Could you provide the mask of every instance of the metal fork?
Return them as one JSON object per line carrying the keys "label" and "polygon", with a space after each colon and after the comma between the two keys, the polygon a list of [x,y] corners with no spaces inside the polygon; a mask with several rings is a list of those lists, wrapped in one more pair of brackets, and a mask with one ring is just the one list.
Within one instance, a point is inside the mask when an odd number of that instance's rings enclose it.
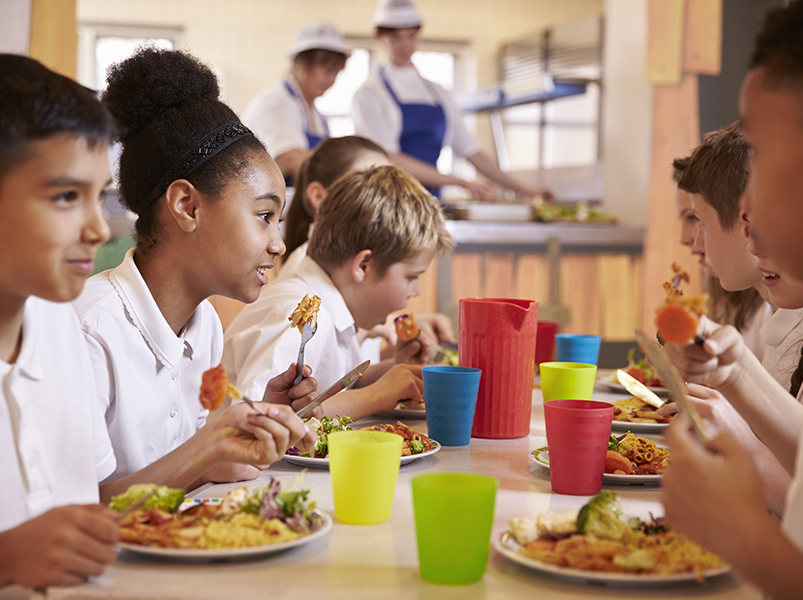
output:
{"label": "metal fork", "polygon": [[308,321],[304,326],[301,336],[301,340],[297,360],[297,375],[294,381],[293,385],[298,385],[303,379],[302,370],[304,363],[304,357],[305,347],[307,343],[317,331],[317,320],[315,326],[311,326]]}

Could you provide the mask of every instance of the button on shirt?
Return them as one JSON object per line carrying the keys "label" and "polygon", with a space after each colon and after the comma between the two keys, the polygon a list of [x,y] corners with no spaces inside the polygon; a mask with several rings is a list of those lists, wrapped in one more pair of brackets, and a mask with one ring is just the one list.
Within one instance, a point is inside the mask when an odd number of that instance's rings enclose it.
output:
{"label": "button on shirt", "polygon": [[271,156],[276,157],[294,149],[310,150],[305,128],[318,137],[329,137],[325,119],[314,106],[310,107],[304,100],[300,88],[291,76],[287,82],[296,94],[294,98],[284,84],[261,92],[250,102],[243,114],[243,121],[263,143]]}
{"label": "button on shirt", "polygon": [[115,469],[114,455],[103,418],[94,400],[95,394],[89,356],[75,315],[69,304],[53,303],[31,296],[25,306],[21,351],[14,365],[0,361],[0,455],[0,531],[10,529],[55,507],[72,504],[90,504],[99,502],[98,483]]}
{"label": "button on shirt", "polygon": [[[462,117],[449,92],[433,82],[425,82],[413,66],[399,67],[391,64],[387,64],[382,67],[389,83],[392,87],[400,102],[407,104],[440,104],[445,112],[447,124],[443,144],[452,148],[457,156],[468,157],[481,150],[479,145],[463,123]],[[380,75],[379,68],[376,68],[355,94],[353,99],[352,110],[356,135],[370,139],[390,153],[400,152],[400,142],[403,126],[401,108],[391,96]]]}
{"label": "button on shirt", "polygon": [[362,362],[359,346],[356,339],[356,325],[344,299],[326,272],[308,255],[301,262],[295,275],[264,287],[257,301],[245,307],[226,329],[223,364],[229,375],[245,395],[255,400],[262,399],[268,380],[285,371],[296,359],[301,338],[299,330],[290,327],[289,316],[306,294],[320,296],[321,302],[317,322],[317,332],[307,344],[305,351],[305,363],[311,366],[320,391],[324,390],[356,366]]}
{"label": "button on shirt", "polygon": [[206,301],[200,304],[178,337],[173,331],[162,314],[134,262],[134,250],[130,250],[119,267],[89,278],[82,294],[73,304],[78,314],[91,356],[99,401],[106,420],[117,460],[117,468],[109,480],[126,476],[147,466],[187,441],[205,422],[208,413],[200,404],[198,397],[203,372],[219,363],[222,352],[222,328],[214,308]]}

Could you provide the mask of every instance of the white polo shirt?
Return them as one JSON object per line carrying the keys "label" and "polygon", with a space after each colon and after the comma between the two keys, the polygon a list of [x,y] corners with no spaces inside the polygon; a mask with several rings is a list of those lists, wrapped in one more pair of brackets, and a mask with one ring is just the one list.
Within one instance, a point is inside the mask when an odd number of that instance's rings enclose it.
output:
{"label": "white polo shirt", "polygon": [[[782,521],[782,528],[786,536],[795,546],[799,552],[803,554],[803,434],[798,442],[798,449],[796,459],[794,476],[787,492],[785,510]],[[797,396],[798,401],[803,401],[803,385]]]}
{"label": "white polo shirt", "polygon": [[117,460],[117,468],[109,479],[118,479],[144,468],[188,440],[205,422],[208,411],[202,408],[198,398],[203,371],[219,364],[222,353],[222,328],[215,310],[206,300],[200,304],[179,337],[174,333],[162,314],[136,266],[132,248],[119,267],[99,273],[88,280],[83,292],[73,304],[89,347],[100,405],[105,417]]}
{"label": "white polo shirt", "polygon": [[223,363],[229,375],[244,394],[255,400],[260,400],[269,379],[286,370],[297,358],[301,335],[298,330],[290,328],[289,316],[306,294],[319,296],[321,300],[316,334],[305,346],[305,363],[311,366],[321,392],[363,361],[356,338],[356,324],[341,294],[328,275],[314,260],[307,256],[301,262],[295,275],[264,287],[257,301],[245,307],[235,318],[226,330]]}
{"label": "white polo shirt", "polygon": [[762,327],[760,333],[766,347],[762,363],[768,372],[786,389],[790,389],[791,377],[798,365],[801,355],[801,345],[803,345],[803,309],[778,309],[773,315]]}
{"label": "white polo shirt", "polygon": [[289,93],[284,83],[276,87],[264,90],[252,99],[242,116],[243,123],[264,143],[269,154],[275,158],[291,150],[310,150],[304,127],[309,127],[310,132],[320,137],[325,137],[328,132],[325,119],[314,106],[307,105],[295,80],[291,76],[287,81],[295,93],[295,97]]}
{"label": "white polo shirt", "polygon": [[55,507],[72,504],[93,504],[99,501],[98,483],[115,469],[114,455],[102,416],[94,400],[95,394],[89,356],[75,315],[69,304],[50,302],[31,296],[25,303],[21,351],[14,365],[0,361],[0,483],[0,531],[10,529]]}
{"label": "white polo shirt", "polygon": [[[457,156],[465,157],[473,155],[481,149],[464,124],[460,113],[449,92],[436,83],[423,79],[414,67],[398,67],[391,64],[386,64],[381,66],[393,90],[400,102],[431,105],[440,104],[446,115],[446,129],[443,144],[451,147]],[[399,141],[402,133],[402,114],[399,106],[390,94],[380,75],[380,67],[375,67],[369,77],[355,93],[352,105],[352,113],[356,134],[374,141],[389,153],[396,153],[400,151]]]}

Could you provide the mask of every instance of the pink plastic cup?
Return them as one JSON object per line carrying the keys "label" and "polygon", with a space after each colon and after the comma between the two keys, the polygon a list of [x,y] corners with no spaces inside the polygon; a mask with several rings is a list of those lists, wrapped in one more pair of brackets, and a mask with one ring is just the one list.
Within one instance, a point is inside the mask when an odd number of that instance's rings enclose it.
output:
{"label": "pink plastic cup", "polygon": [[539,367],[542,362],[550,362],[554,361],[556,337],[555,337],[559,329],[559,323],[548,321],[538,321],[536,336],[535,361],[536,366]]}
{"label": "pink plastic cup", "polygon": [[549,454],[551,485],[553,492],[568,495],[590,496],[600,492],[614,409],[613,405],[609,403],[583,400],[554,400],[544,404],[546,429]]}

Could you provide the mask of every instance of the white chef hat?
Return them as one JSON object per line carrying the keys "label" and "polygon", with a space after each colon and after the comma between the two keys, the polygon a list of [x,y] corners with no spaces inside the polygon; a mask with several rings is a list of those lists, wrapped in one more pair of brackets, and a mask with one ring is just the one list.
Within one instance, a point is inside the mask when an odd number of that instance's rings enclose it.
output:
{"label": "white chef hat", "polygon": [[379,0],[374,18],[372,22],[372,26],[395,29],[421,26],[423,21],[413,1],[414,0]]}
{"label": "white chef hat", "polygon": [[309,50],[316,49],[327,50],[343,54],[347,56],[351,54],[351,50],[345,43],[342,35],[334,24],[324,21],[314,21],[306,24],[299,28],[294,34],[289,57],[293,58],[302,52]]}

